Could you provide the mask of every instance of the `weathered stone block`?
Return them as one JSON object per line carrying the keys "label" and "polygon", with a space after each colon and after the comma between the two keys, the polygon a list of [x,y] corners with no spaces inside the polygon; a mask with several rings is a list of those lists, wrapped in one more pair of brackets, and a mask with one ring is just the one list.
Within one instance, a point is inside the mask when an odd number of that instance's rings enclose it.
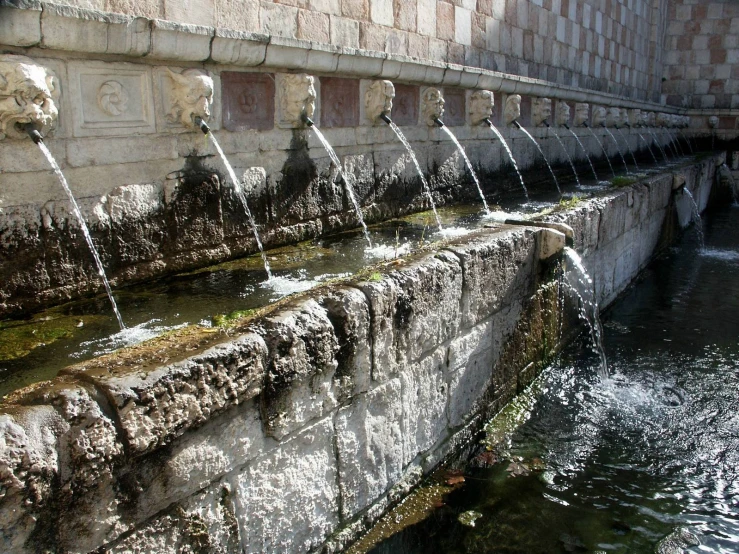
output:
{"label": "weathered stone block", "polygon": [[249,554],[268,552],[306,552],[319,547],[331,532],[335,530],[339,522],[339,514],[336,459],[334,453],[334,431],[331,419],[325,419],[308,428],[293,438],[281,444],[268,454],[256,460],[236,476],[235,494],[236,514],[239,523],[244,551]]}
{"label": "weathered stone block", "polygon": [[354,399],[351,404],[339,410],[336,419],[337,444],[339,465],[339,479],[342,501],[342,517],[349,519],[375,501],[400,479],[403,468],[402,394],[400,380],[396,378]]}
{"label": "weathered stone block", "polygon": [[[456,333],[459,325],[459,301],[461,296],[462,276],[456,260],[443,253],[436,256],[428,256],[397,270],[379,282],[364,282],[359,285],[368,297],[372,316],[373,380],[383,381],[400,371],[409,363],[420,358]],[[438,318],[439,309],[446,314],[445,318]]]}
{"label": "weathered stone block", "polygon": [[325,309],[314,300],[300,300],[277,314],[265,318],[256,330],[266,343],[268,350],[264,391],[261,398],[261,408],[267,434],[280,439],[334,409],[338,403],[338,391],[334,376],[338,364],[336,357],[339,347],[333,327]]}
{"label": "weathered stone block", "polygon": [[151,25],[151,49],[148,56],[157,59],[189,61],[202,61],[208,59],[210,55],[210,45],[214,35],[214,28],[180,24],[159,20],[154,20]]}
{"label": "weathered stone block", "polygon": [[167,444],[190,428],[200,425],[219,412],[255,396],[261,391],[265,373],[267,355],[265,343],[258,335],[247,334],[228,343],[216,346],[183,361],[161,366],[152,371],[145,368],[114,368],[97,365],[94,361],[65,369],[66,374],[83,374],[84,378],[94,380],[100,388],[104,389],[113,403],[132,455],[138,455]]}
{"label": "weathered stone block", "polygon": [[403,420],[403,456],[404,466],[410,463],[419,455],[427,451],[435,444],[447,438],[450,434],[446,429],[448,425],[447,409],[448,399],[448,385],[445,378],[447,351],[447,347],[439,347],[420,360],[408,365],[400,375],[402,386]]}
{"label": "weathered stone block", "polygon": [[267,35],[247,33],[222,29],[216,29],[211,49],[211,56],[213,60],[220,63],[247,66],[256,66],[264,62],[269,39]]}
{"label": "weathered stone block", "polygon": [[10,6],[0,6],[0,34],[3,38],[3,42],[8,45],[21,46],[33,46],[38,44],[41,40],[41,13],[40,5],[35,9],[17,9]]}
{"label": "weathered stone block", "polygon": [[494,236],[482,232],[459,243],[450,245],[449,249],[459,257],[462,266],[464,285],[461,304],[462,327],[470,327],[486,319],[506,304],[526,294],[532,284],[535,270],[536,242],[533,231],[526,229],[515,229],[503,232],[497,231]]}
{"label": "weathered stone block", "polygon": [[102,141],[96,138],[71,140],[67,142],[67,157],[70,167],[85,167],[101,165],[109,165],[167,159],[178,159],[177,140],[174,136],[156,138],[140,137],[119,138],[109,137]]}

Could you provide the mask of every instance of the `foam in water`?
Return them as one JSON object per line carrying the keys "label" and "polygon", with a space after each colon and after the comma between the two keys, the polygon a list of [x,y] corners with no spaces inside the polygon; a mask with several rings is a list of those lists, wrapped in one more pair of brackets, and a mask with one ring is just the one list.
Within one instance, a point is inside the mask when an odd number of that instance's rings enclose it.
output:
{"label": "foam in water", "polygon": [[594,289],[594,282],[586,270],[578,253],[573,248],[565,247],[564,251],[566,258],[572,265],[575,271],[575,280],[569,278],[570,273],[566,271],[564,275],[565,279],[562,283],[564,290],[570,293],[579,303],[579,314],[588,326],[593,346],[600,359],[599,374],[602,380],[607,380],[609,376],[608,364],[602,342],[603,333],[599,315],[599,308]]}
{"label": "foam in water", "polygon": [[88,354],[92,354],[92,356],[101,356],[122,348],[135,345],[158,336],[165,332],[175,330],[180,328],[187,327],[187,323],[169,326],[163,325],[158,325],[163,320],[154,318],[134,326],[123,329],[117,333],[98,339],[80,343],[80,349],[69,356],[74,357],[81,357]]}
{"label": "foam in water", "polygon": [[40,141],[37,144],[46,158],[60,182],[70,202],[74,214],[79,224],[85,238],[87,244],[94,258],[99,274],[104,286],[121,331],[126,329],[116,303],[101,260],[80,209],[66,179],[52,154],[48,149],[44,142]]}
{"label": "foam in water", "polygon": [[311,125],[311,128],[319,139],[330,158],[336,167],[344,183],[348,195],[352,203],[362,228],[365,237],[370,247],[372,247],[372,244],[367,227],[364,221],[360,205],[356,199],[353,188],[343,171],[341,163],[337,155],[325,137],[315,125]]}
{"label": "foam in water", "polygon": [[461,154],[473,178],[484,207],[486,213],[490,212],[479,181],[474,171],[471,163],[463,148],[454,134],[449,129],[445,124],[442,128],[444,131],[454,143]]}
{"label": "foam in water", "polygon": [[364,251],[365,258],[371,258],[388,260],[409,254],[411,251],[412,247],[410,242],[406,242],[396,245],[376,245],[372,248],[369,248]]}
{"label": "foam in water", "polygon": [[255,238],[268,278],[271,279],[272,275],[268,261],[261,241],[258,232],[256,224],[248,205],[241,183],[237,178],[235,173],[214,135],[210,131],[206,134],[216,149],[221,159],[225,166],[234,186],[237,195],[247,216]]}
{"label": "foam in water", "polygon": [[598,177],[592,162],[584,146],[576,133],[570,128],[566,127],[570,133],[576,140],[582,150],[585,154],[595,179],[597,183],[600,181]]}
{"label": "foam in water", "polygon": [[516,161],[509,146],[505,140],[503,136],[495,126],[489,121],[489,126],[496,136],[499,139],[505,150],[517,174],[525,195],[526,200],[529,201],[529,195],[522,176],[520,172]]}
{"label": "foam in water", "polygon": [[726,249],[710,248],[703,248],[700,253],[700,256],[716,260],[735,263],[739,262],[739,251]]}
{"label": "foam in water", "polygon": [[594,132],[591,127],[587,127],[590,133],[599,145],[609,166],[614,177],[616,176],[616,174],[611,163],[607,152],[603,144]]}
{"label": "foam in water", "polygon": [[417,160],[415,154],[408,141],[398,126],[394,122],[390,122],[389,125],[406,149],[412,161],[421,180],[424,192],[428,199],[435,217],[440,233],[444,235],[444,230],[433,199],[430,189]]}
{"label": "foam in water", "polygon": [[556,188],[561,197],[562,193],[558,182],[556,176],[543,151],[541,147],[537,141],[530,134],[524,127],[519,125],[518,127],[533,143],[539,152],[542,156],[553,178]]}
{"label": "foam in water", "polygon": [[625,168],[627,175],[630,173],[624,157],[619,145],[615,137],[612,133],[608,127],[603,127],[611,138],[616,146],[618,153],[621,158]]}
{"label": "foam in water", "polygon": [[274,276],[260,284],[261,288],[272,290],[274,294],[271,299],[274,301],[289,295],[309,290],[326,281],[331,279],[348,277],[352,274],[348,272],[342,273],[329,273],[316,276],[312,279],[308,279],[306,271],[301,269],[297,271],[297,276],[288,275],[280,276]]}
{"label": "foam in water", "polygon": [[560,137],[554,128],[550,127],[551,130],[562,149],[565,153],[572,170],[575,177],[576,183],[579,187],[581,184],[572,159],[570,155]]}

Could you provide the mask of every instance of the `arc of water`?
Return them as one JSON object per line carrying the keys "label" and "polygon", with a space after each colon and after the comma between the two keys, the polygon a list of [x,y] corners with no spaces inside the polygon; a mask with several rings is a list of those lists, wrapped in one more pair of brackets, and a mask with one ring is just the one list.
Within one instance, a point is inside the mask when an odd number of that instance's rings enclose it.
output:
{"label": "arc of water", "polygon": [[325,137],[315,125],[309,125],[319,139],[330,158],[336,167],[338,172],[344,183],[345,189],[352,203],[362,228],[366,240],[371,248],[372,244],[366,224],[365,224],[361,208],[355,196],[353,188],[343,171],[341,162],[330,144]]}
{"label": "arc of water", "polygon": [[687,144],[691,154],[694,154],[694,150],[690,140],[689,139],[685,134],[678,130],[679,135],[683,138],[683,141]]}
{"label": "arc of water", "polygon": [[627,138],[626,137],[619,127],[616,127],[616,129],[619,133],[626,144],[626,145],[634,163],[634,164],[636,171],[639,171],[638,163],[637,162],[633,152]]}
{"label": "arc of water", "polygon": [[491,121],[488,118],[487,122],[491,130],[492,130],[503,146],[518,176],[521,185],[524,192],[527,203],[530,200],[529,195],[522,176],[512,152],[504,137]]}
{"label": "arc of water", "polygon": [[651,155],[656,165],[660,164],[659,163],[650,145],[641,133],[637,133],[638,135],[645,144]]}
{"label": "arc of water", "polygon": [[444,131],[454,143],[461,154],[473,178],[482,201],[486,214],[490,214],[490,211],[478,179],[474,171],[471,163],[465,151],[457,138],[445,124],[442,128]]}
{"label": "arc of water", "polygon": [[565,153],[574,175],[576,180],[577,185],[580,186],[580,183],[578,175],[576,171],[575,166],[570,155],[560,137],[554,128],[551,129],[555,137],[562,149]]}
{"label": "arc of water", "polygon": [[664,159],[665,163],[669,163],[669,161],[665,152],[665,151],[661,145],[658,141],[656,135],[653,131],[651,127],[647,127],[648,132],[649,132],[652,137],[654,145],[655,144],[656,144],[662,155]]}
{"label": "arc of water", "polygon": [[113,310],[121,331],[126,329],[113,295],[111,287],[106,275],[102,261],[93,242],[84,218],[68,183],[55,159],[38,134],[38,139],[34,137],[35,141],[51,166],[71,204],[73,213],[79,224],[87,244],[93,256],[100,277],[102,281]]}
{"label": "arc of water", "polygon": [[569,131],[576,140],[580,147],[584,152],[590,166],[596,182],[600,181],[599,180],[593,164],[589,156],[587,151],[584,146],[579,137],[569,126],[564,127]]}
{"label": "arc of water", "polygon": [[678,159],[679,155],[673,143],[673,139],[668,129],[663,128],[662,133],[667,135],[668,140],[667,143],[667,149],[673,157],[673,159]]}
{"label": "arc of water", "polygon": [[561,197],[562,193],[558,181],[554,172],[551,166],[540,145],[528,131],[515,120],[514,123],[518,129],[522,131],[532,142],[535,146],[543,158],[547,166],[552,177],[558,192]]}
{"label": "arc of water", "polygon": [[[602,341],[603,333],[599,315],[599,308],[594,287],[594,282],[586,270],[578,253],[570,247],[565,247],[564,252],[567,260],[571,262],[578,275],[578,281],[588,297],[580,293],[578,287],[568,282],[565,283],[567,289],[578,299],[581,304],[581,310],[580,315],[587,322],[593,346],[600,358],[599,374],[602,380],[609,379],[609,374],[608,365]],[[589,315],[587,308],[591,308]]]}
{"label": "arc of water", "polygon": [[226,156],[212,132],[208,131],[206,134],[216,149],[231,179],[238,197],[246,214],[254,235],[268,278],[272,280],[272,273],[261,241],[258,232],[255,220],[249,208],[243,188]]}
{"label": "arc of water", "polygon": [[691,221],[695,223],[699,239],[700,249],[703,250],[705,243],[702,219],[700,214],[700,210],[690,190],[685,185],[683,188],[683,193],[687,195],[691,205]]}
{"label": "arc of water", "polygon": [[445,233],[431,193],[430,189],[421,169],[414,152],[408,141],[398,126],[388,118],[388,123],[398,138],[404,146],[410,157],[422,182],[422,188],[428,199],[434,214],[440,232],[443,236]]}
{"label": "arc of water", "polygon": [[685,156],[686,154],[681,144],[680,143],[679,138],[676,131],[672,131],[674,132],[670,132],[670,133],[673,138],[673,142],[676,146],[682,156]]}
{"label": "arc of water", "polygon": [[605,129],[607,133],[611,138],[616,146],[618,152],[620,157],[621,158],[625,168],[627,175],[630,173],[624,157],[619,145],[615,137],[612,133],[609,128],[604,126],[603,128]]}
{"label": "arc of water", "polygon": [[587,128],[600,147],[603,152],[610,169],[614,177],[616,176],[614,169],[611,163],[607,152],[603,144],[594,132],[591,127],[588,126]]}

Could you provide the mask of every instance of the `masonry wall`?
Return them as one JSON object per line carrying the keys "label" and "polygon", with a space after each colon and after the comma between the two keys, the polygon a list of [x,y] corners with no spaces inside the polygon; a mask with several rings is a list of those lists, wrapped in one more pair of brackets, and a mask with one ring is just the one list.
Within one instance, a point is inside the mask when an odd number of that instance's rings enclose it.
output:
{"label": "masonry wall", "polygon": [[441,62],[448,62],[548,80],[552,82],[619,94],[630,98],[659,100],[661,68],[661,2],[653,0],[459,0],[451,2],[432,0],[305,0],[259,1],[202,0],[195,2],[176,0],[130,2],[123,0],[70,0],[62,4],[190,24],[309,40],[318,43],[405,55]]}
{"label": "masonry wall", "polygon": [[[16,392],[0,410],[0,545],[5,552],[182,552],[335,552],[351,541],[460,444],[471,439],[489,414],[500,408],[538,374],[562,339],[556,271],[542,260],[562,248],[564,236],[542,228],[505,226],[477,232],[437,250],[387,266],[378,278],[325,287],[267,309],[216,335],[193,329],[66,369],[62,377]],[[551,218],[568,221],[595,281],[599,302],[608,302],[633,279],[653,255],[673,208],[673,187],[687,185],[702,204],[708,195],[718,160],[708,159],[624,188]]]}

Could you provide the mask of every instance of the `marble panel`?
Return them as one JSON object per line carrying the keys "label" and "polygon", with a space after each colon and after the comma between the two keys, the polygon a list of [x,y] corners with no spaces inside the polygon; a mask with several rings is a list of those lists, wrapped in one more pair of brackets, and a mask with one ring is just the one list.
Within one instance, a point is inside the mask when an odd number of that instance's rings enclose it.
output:
{"label": "marble panel", "polygon": [[270,130],[274,128],[275,106],[275,83],[273,74],[261,73],[235,72],[221,72],[222,88],[222,107],[223,127],[230,131],[241,131],[250,129],[263,130]]}

